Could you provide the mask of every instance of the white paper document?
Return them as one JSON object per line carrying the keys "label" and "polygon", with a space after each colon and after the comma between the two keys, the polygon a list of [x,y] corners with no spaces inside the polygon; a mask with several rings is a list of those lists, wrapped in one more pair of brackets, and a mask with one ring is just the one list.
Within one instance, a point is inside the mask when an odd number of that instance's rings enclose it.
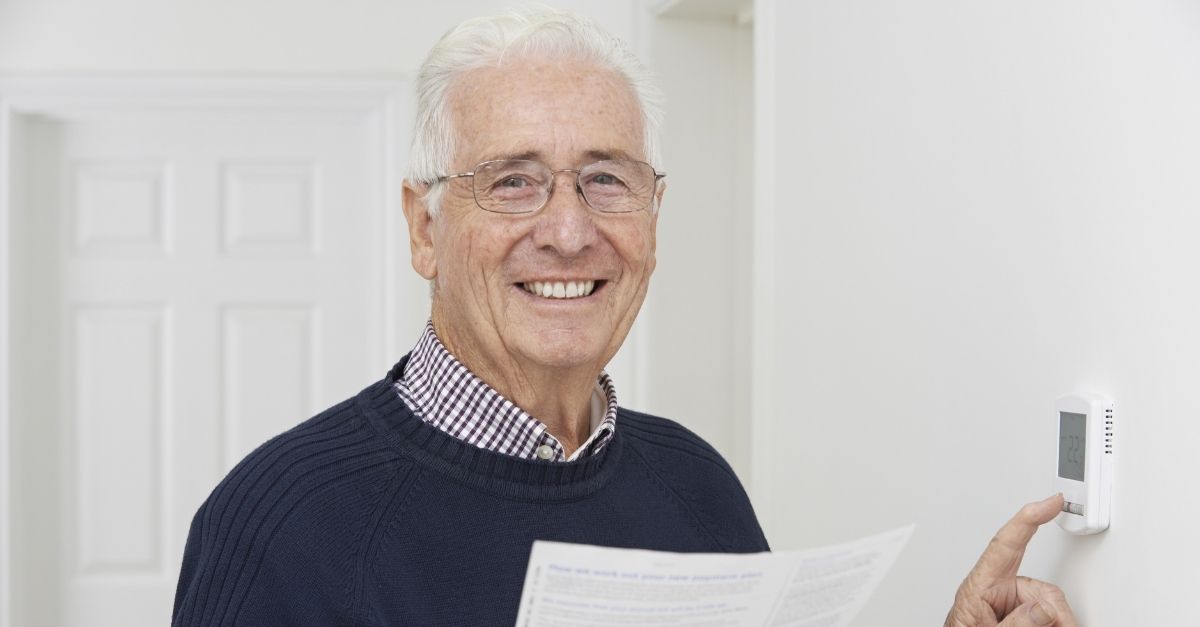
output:
{"label": "white paper document", "polygon": [[517,620],[517,627],[652,626],[725,627],[846,627],[865,603],[909,539],[914,527],[910,526],[844,544],[808,550],[750,554],[675,553],[540,541],[533,544]]}

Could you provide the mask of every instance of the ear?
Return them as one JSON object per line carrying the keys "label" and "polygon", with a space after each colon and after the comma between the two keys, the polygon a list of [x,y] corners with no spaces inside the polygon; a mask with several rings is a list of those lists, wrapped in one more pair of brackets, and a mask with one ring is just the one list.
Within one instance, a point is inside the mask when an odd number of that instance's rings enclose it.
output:
{"label": "ear", "polygon": [[650,227],[650,272],[652,274],[656,266],[656,256],[657,226],[664,196],[666,187],[666,182],[661,180],[655,193],[655,202],[654,209],[650,217],[651,222]]}
{"label": "ear", "polygon": [[433,280],[437,275],[436,257],[434,253],[433,226],[433,218],[429,213],[427,205],[424,199],[425,186],[417,186],[406,179],[403,182],[403,210],[407,221],[410,239],[411,263],[416,272],[428,280]]}
{"label": "ear", "polygon": [[655,195],[655,203],[653,213],[651,217],[652,221],[652,235],[656,235],[656,229],[667,185],[665,180],[659,182]]}

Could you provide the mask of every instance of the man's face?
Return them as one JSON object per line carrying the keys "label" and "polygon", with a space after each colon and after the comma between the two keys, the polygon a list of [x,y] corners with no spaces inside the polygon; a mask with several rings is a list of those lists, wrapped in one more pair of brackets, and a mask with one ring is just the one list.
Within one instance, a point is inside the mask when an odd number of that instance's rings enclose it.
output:
{"label": "man's face", "polygon": [[[652,209],[616,214],[602,214],[590,209],[576,192],[574,172],[555,175],[553,194],[540,212],[520,215],[499,214],[481,210],[474,201],[471,178],[451,179],[444,193],[440,213],[427,227],[432,249],[422,256],[414,247],[414,265],[425,278],[435,278],[434,319],[442,339],[459,358],[475,357],[483,368],[584,367],[600,370],[621,345],[643,301],[654,265],[656,214]],[[467,172],[483,161],[510,158],[538,160],[553,169],[578,168],[605,157],[645,160],[641,113],[631,89],[616,75],[587,64],[508,61],[503,67],[478,69],[463,76],[450,92],[456,142],[452,172]],[[595,285],[591,294],[557,299],[529,292],[535,283]]]}

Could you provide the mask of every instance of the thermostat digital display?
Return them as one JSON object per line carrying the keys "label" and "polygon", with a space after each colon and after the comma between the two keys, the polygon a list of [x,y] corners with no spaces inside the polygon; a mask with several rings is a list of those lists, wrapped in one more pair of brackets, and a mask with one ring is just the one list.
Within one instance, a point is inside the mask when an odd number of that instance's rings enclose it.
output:
{"label": "thermostat digital display", "polygon": [[1086,458],[1085,452],[1087,440],[1086,433],[1086,414],[1059,411],[1059,434],[1058,477],[1082,482],[1086,479],[1084,465]]}
{"label": "thermostat digital display", "polygon": [[1074,534],[1094,534],[1108,529],[1111,517],[1111,496],[1113,479],[1115,408],[1113,401],[1099,395],[1085,394],[1064,396],[1056,403],[1058,435],[1056,488],[1064,495],[1063,511],[1056,520],[1062,528]]}

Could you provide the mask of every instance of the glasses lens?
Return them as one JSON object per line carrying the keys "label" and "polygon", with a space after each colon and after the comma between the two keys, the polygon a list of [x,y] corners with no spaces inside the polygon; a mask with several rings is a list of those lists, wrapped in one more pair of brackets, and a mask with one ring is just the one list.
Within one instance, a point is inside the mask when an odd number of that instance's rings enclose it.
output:
{"label": "glasses lens", "polygon": [[537,210],[545,201],[551,175],[550,171],[545,165],[538,162],[526,160],[502,160],[483,163],[474,170],[473,183],[476,201],[485,210],[503,213],[524,213]]}
{"label": "glasses lens", "polygon": [[585,166],[579,173],[579,183],[585,198],[589,205],[599,211],[612,213],[639,211],[649,207],[653,196],[656,178],[654,168],[646,163],[630,160],[609,160],[596,162]]}

